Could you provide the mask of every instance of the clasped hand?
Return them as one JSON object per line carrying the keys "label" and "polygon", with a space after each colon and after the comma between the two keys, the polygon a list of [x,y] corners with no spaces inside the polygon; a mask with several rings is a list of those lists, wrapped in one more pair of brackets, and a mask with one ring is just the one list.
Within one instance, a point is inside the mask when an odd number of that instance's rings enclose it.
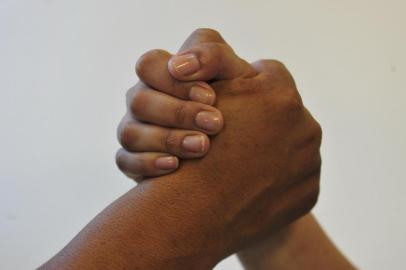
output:
{"label": "clasped hand", "polygon": [[[161,50],[154,50],[146,53],[137,61],[136,71],[141,81],[127,92],[127,112],[118,128],[118,136],[123,148],[117,152],[117,164],[125,174],[143,185],[166,185],[182,194],[188,193],[186,208],[184,217],[191,220],[179,220],[178,222],[191,222],[190,226],[202,228],[207,238],[201,239],[202,249],[216,241],[215,248],[220,257],[231,254],[263,237],[270,235],[311,210],[317,200],[319,189],[321,128],[304,106],[291,75],[284,65],[275,60],[262,60],[250,64],[238,57],[218,33],[208,29],[199,29],[191,35],[176,56]],[[158,176],[172,174],[173,182]],[[202,220],[191,216],[198,215],[206,218]]]}

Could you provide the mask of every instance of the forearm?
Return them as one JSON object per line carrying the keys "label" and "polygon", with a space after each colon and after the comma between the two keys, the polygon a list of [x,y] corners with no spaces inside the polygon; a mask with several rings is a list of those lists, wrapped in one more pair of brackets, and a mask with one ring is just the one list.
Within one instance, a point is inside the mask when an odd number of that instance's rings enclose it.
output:
{"label": "forearm", "polygon": [[275,236],[242,251],[238,255],[246,270],[291,270],[295,269],[310,270],[322,270],[326,269],[335,270],[354,270],[355,268],[334,245],[326,235],[313,216],[309,214],[295,222]]}
{"label": "forearm", "polygon": [[[131,269],[211,269],[220,259],[219,235],[210,235],[215,230],[205,230],[214,223],[208,225],[207,221],[213,221],[210,211],[194,213],[195,209],[203,209],[198,203],[202,203],[193,192],[193,188],[199,188],[191,183],[198,182],[192,179],[181,179],[175,175],[172,175],[146,181],[128,192],[104,210],[93,220],[61,251],[49,261],[39,268],[42,269],[118,269],[122,270]],[[181,183],[185,189],[174,188],[174,181],[184,181],[188,183]]]}

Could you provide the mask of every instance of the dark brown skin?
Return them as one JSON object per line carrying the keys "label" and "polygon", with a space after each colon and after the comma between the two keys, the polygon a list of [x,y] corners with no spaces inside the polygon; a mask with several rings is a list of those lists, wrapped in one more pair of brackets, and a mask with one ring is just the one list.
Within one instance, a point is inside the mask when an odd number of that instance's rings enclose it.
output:
{"label": "dark brown skin", "polygon": [[[308,214],[272,236],[260,241],[238,253],[245,268],[254,270],[269,269],[283,270],[296,269],[311,269],[315,270],[322,269],[355,269],[328,238],[312,215]],[[135,114],[128,114],[122,124],[129,124],[131,128],[119,129],[119,133],[126,130],[125,136],[121,133],[120,137],[127,141],[126,145],[140,146],[126,148],[131,152],[148,156],[143,162],[138,162],[139,166],[133,169],[131,174],[134,179],[139,182],[146,176],[143,172],[147,172],[151,174],[166,174],[172,172],[175,168],[164,171],[154,167],[153,163],[154,159],[153,153],[146,153],[155,150],[167,152],[167,156],[175,155],[172,158],[195,158],[203,155],[208,151],[207,147],[201,149],[193,155],[182,147],[181,143],[185,133],[193,133],[192,129],[188,131],[164,128],[163,126],[173,126],[181,128],[165,120],[164,115],[157,121],[162,123],[162,127],[151,125],[146,126],[131,119],[138,116]],[[159,90],[175,97],[188,100],[191,84],[202,82],[185,82],[174,80],[167,73],[166,64],[169,54],[163,51],[154,50],[144,55],[139,62],[137,70],[144,83],[161,88]],[[214,103],[215,94],[206,84],[207,94],[210,98],[196,101],[210,105]],[[156,94],[154,89],[149,89],[146,94],[157,100],[163,97]],[[195,112],[202,108],[197,104],[193,103],[195,109],[190,111],[189,119],[193,119]],[[132,88],[129,95],[132,100],[138,94],[136,90]],[[148,133],[151,127],[160,128],[158,132]],[[164,114],[170,114],[170,110],[166,111],[161,108],[160,112]],[[172,143],[161,143],[167,139]],[[206,141],[208,137],[202,136],[202,140]],[[132,156],[135,160],[140,158]],[[145,91],[149,87],[143,87]],[[172,135],[176,139],[170,139]],[[171,134],[171,136],[163,135],[164,134]],[[204,144],[208,146],[208,142]]]}
{"label": "dark brown skin", "polygon": [[[321,139],[320,127],[303,106],[291,75],[280,62],[268,60],[259,61],[252,66],[238,58],[218,34],[208,31],[206,36],[201,31],[192,35],[200,42],[190,42],[192,46],[180,54],[192,52],[200,58],[200,70],[194,75],[188,75],[182,80],[206,80],[212,76],[217,80],[211,84],[217,95],[217,108],[223,113],[226,124],[221,133],[211,140],[211,149],[204,159],[184,162],[182,168],[173,175],[185,174],[192,175],[197,174],[203,178],[211,179],[206,183],[217,202],[221,205],[222,211],[216,211],[216,215],[225,218],[221,221],[227,230],[223,234],[239,234],[239,239],[233,236],[227,241],[234,241],[229,252],[234,252],[256,239],[269,234],[308,212],[316,202],[318,191],[320,164],[319,148]],[[175,100],[171,97],[138,86],[130,90],[128,105],[129,109],[125,124],[121,129],[126,150],[121,150],[118,155],[118,166],[129,175],[137,175],[141,166],[132,166],[137,158],[133,153],[136,149],[127,147],[129,134],[136,133],[135,137],[140,137],[143,126],[136,122],[131,122],[131,117],[153,124],[186,129],[196,129],[193,120],[201,108],[187,101]],[[169,81],[168,77],[156,63],[169,60],[170,56],[154,51],[139,59],[137,71],[140,78],[150,86],[162,89],[147,71],[160,70],[159,77]],[[172,132],[164,129],[148,139],[160,142],[165,141]],[[147,111],[158,107],[149,104],[171,104],[164,108],[162,115],[154,115]],[[176,115],[176,111],[182,111],[182,122],[177,119],[164,119],[166,115]],[[166,152],[168,143],[158,143],[154,151]],[[214,69],[221,65],[218,58],[233,67],[219,71]],[[172,76],[181,76],[168,66]],[[179,135],[174,141],[180,142],[183,136]],[[147,68],[152,62],[155,68]],[[152,164],[148,170],[154,170]],[[171,90],[165,89],[166,94]],[[168,82],[167,86],[174,85]]]}
{"label": "dark brown skin", "polygon": [[[308,212],[316,203],[319,187],[320,159],[319,151],[321,136],[320,127],[304,107],[291,76],[284,66],[278,62],[266,60],[257,62],[253,67],[238,58],[215,31],[201,30],[193,33],[184,46],[185,52],[194,53],[200,62],[199,71],[185,75],[178,69],[168,69],[176,79],[189,81],[216,80],[212,85],[217,94],[217,109],[222,112],[226,124],[218,135],[211,141],[211,149],[204,159],[199,159],[184,161],[180,169],[172,174],[159,177],[143,182],[112,204],[102,212],[61,251],[40,269],[210,269],[225,257],[248,246],[258,240],[275,232]],[[194,106],[184,107],[182,101],[161,93],[162,104],[171,104],[166,110],[174,109],[175,114],[168,113],[166,120],[172,128],[179,126],[185,129],[196,129],[196,122],[187,117],[198,113]],[[140,85],[129,93],[129,112],[137,115],[139,121],[162,125],[159,115],[149,111],[145,105],[157,101],[146,94],[137,95]],[[117,156],[118,166],[129,175],[138,173],[143,163],[134,166],[132,161],[137,161],[138,156],[127,149],[119,152]],[[224,123],[221,117],[217,115],[215,129],[210,130],[211,134],[217,133]],[[151,142],[151,144],[168,148],[166,143]],[[167,134],[165,129],[160,129],[156,134]],[[129,125],[124,125],[121,130],[126,130]],[[151,159],[145,158],[146,164]],[[128,130],[124,134],[132,134]]]}

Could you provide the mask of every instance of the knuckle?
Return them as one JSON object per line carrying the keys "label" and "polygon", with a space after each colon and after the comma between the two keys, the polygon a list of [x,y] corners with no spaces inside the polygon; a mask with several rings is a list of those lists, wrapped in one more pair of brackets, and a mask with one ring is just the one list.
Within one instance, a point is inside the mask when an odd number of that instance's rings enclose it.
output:
{"label": "knuckle", "polygon": [[308,183],[309,188],[306,193],[305,193],[303,198],[302,203],[304,214],[310,212],[314,207],[317,204],[320,192],[319,173],[316,173],[314,177],[312,177]]}
{"label": "knuckle", "polygon": [[133,97],[137,91],[137,90],[136,86],[132,86],[134,87],[129,88],[126,93],[126,103],[127,105],[130,104]]}
{"label": "knuckle", "polygon": [[218,81],[216,82],[216,86],[220,89],[222,89],[221,93],[218,94],[222,95],[238,95],[244,93],[259,93],[263,92],[265,86],[263,85],[262,81],[257,79],[258,78],[235,78],[235,79],[227,81]]}
{"label": "knuckle", "polygon": [[296,89],[295,82],[291,74],[284,64],[277,60],[263,59],[256,62],[255,64],[262,72],[262,77],[268,89],[282,88],[284,89],[289,88]]}
{"label": "knuckle", "polygon": [[211,43],[207,43],[199,45],[202,51],[201,55],[200,56],[200,62],[207,68],[212,72],[218,72],[217,66],[220,65],[223,60],[225,52],[229,49],[226,45],[219,43],[209,42]]}
{"label": "knuckle", "polygon": [[228,55],[233,53],[232,49],[227,45],[222,43],[214,42],[207,42],[209,43],[204,43],[197,46],[197,47],[200,52],[199,56],[199,60],[202,66],[201,70],[202,74],[200,79],[204,81],[208,81],[216,76],[220,75],[226,64],[227,60],[225,59]]}
{"label": "knuckle", "polygon": [[222,38],[219,32],[216,30],[209,28],[199,28],[195,30],[194,31],[192,34],[193,37],[204,37],[207,39],[215,41],[219,41],[223,39]]}
{"label": "knuckle", "polygon": [[134,116],[138,116],[142,115],[142,114],[145,109],[147,102],[148,98],[148,94],[147,91],[137,91],[132,97],[130,104],[130,109],[132,113]]}
{"label": "knuckle", "polygon": [[128,152],[127,153],[125,149],[119,149],[116,154],[116,162],[117,166],[124,174],[129,175],[127,174],[134,175],[143,175],[141,176],[147,175],[149,171],[148,164],[148,160],[141,154],[137,154],[130,156]]}
{"label": "knuckle", "polygon": [[276,101],[277,103],[277,107],[284,112],[297,112],[302,110],[303,106],[301,98],[297,91],[294,89],[286,89],[280,92],[283,92],[281,93]]}
{"label": "knuckle", "polygon": [[[223,60],[224,53],[228,50],[230,50],[230,46],[229,48],[226,44],[218,43],[206,43],[208,44],[204,44],[203,47],[204,48],[209,52],[211,53],[207,55],[210,55],[219,62]],[[204,56],[203,54],[202,58]]]}
{"label": "knuckle", "polygon": [[187,98],[187,90],[190,90],[186,88],[187,84],[185,82],[176,80],[172,80],[171,83],[171,95],[175,97],[179,96],[183,98]]}
{"label": "knuckle", "polygon": [[318,150],[317,148],[316,153],[313,157],[309,158],[312,160],[311,164],[308,165],[310,166],[309,169],[316,175],[320,175],[321,168],[322,162],[322,161],[319,149]]}
{"label": "knuckle", "polygon": [[151,172],[151,169],[149,165],[149,161],[144,155],[140,154],[135,157],[134,156],[133,173],[134,173],[146,176],[147,174],[148,176]]}
{"label": "knuckle", "polygon": [[143,54],[138,60],[135,67],[136,73],[140,78],[144,78],[146,74],[150,71],[151,64],[158,58],[162,56],[167,54],[167,52],[163,50],[157,49],[153,49]]}
{"label": "knuckle", "polygon": [[268,82],[269,83],[277,85],[289,85],[293,87],[295,87],[294,81],[293,78],[288,70],[285,65],[281,62],[277,60],[264,59],[259,61],[260,63],[261,69],[269,76],[265,76],[265,77]]}
{"label": "knuckle", "polygon": [[125,154],[123,149],[119,149],[116,153],[115,158],[116,164],[119,169],[124,172],[126,171],[126,159]]}
{"label": "knuckle", "polygon": [[264,60],[269,68],[274,68],[272,69],[279,70],[286,69],[286,68],[283,62],[280,61],[275,59],[270,59],[268,60]]}
{"label": "knuckle", "polygon": [[307,109],[305,109],[307,114],[309,115],[309,119],[310,119],[308,126],[309,134],[309,141],[311,142],[313,147],[319,151],[319,149],[321,145],[322,137],[322,132],[323,134],[322,128],[320,124],[310,113]]}
{"label": "knuckle", "polygon": [[137,126],[131,123],[125,123],[121,129],[119,133],[119,141],[123,148],[130,150],[135,148],[136,142],[138,141],[139,137]]}
{"label": "knuckle", "polygon": [[185,126],[183,125],[185,124],[188,114],[188,107],[186,104],[188,103],[180,103],[174,110],[174,118],[175,124],[179,127]]}
{"label": "knuckle", "polygon": [[165,136],[162,137],[162,144],[164,148],[165,152],[170,153],[176,152],[176,151],[179,147],[180,142],[180,138],[176,136],[173,130],[169,129],[166,133]]}
{"label": "knuckle", "polygon": [[282,71],[282,70],[286,70],[286,68],[284,64],[281,61],[273,59],[261,59],[256,62],[256,63],[264,69],[271,73],[278,73]]}

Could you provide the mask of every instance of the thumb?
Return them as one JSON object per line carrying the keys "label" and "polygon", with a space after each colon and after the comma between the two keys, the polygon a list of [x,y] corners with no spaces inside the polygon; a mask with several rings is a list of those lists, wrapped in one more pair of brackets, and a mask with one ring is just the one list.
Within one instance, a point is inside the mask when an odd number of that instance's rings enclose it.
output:
{"label": "thumb", "polygon": [[244,60],[238,57],[217,31],[209,29],[198,29],[191,34],[182,47],[179,53],[171,57],[168,63],[168,69],[172,76],[178,80],[183,81],[204,81],[226,79],[231,79],[241,77],[255,76],[257,72],[251,65]]}

